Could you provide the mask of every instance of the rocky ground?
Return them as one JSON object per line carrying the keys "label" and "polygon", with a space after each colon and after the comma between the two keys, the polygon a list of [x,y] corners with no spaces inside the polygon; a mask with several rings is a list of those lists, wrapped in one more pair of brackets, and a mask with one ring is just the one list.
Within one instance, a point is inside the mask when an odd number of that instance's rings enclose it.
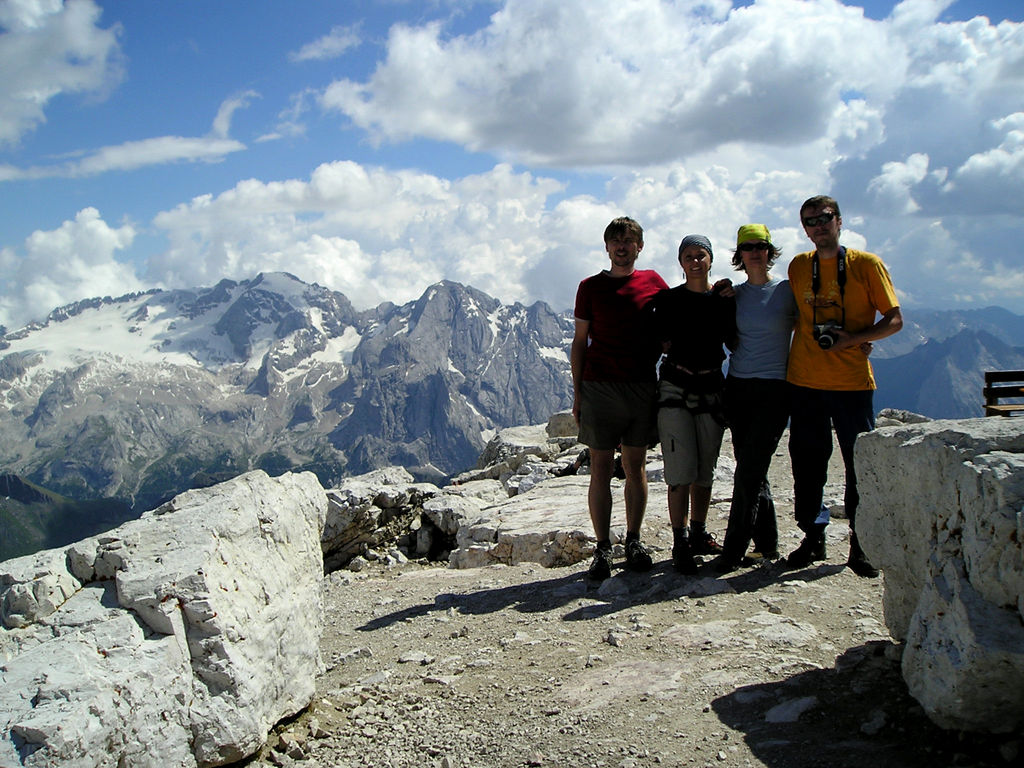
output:
{"label": "rocky ground", "polygon": [[[652,484],[645,538],[655,552],[655,570],[639,575],[619,569],[601,585],[587,583],[585,562],[562,570],[525,565],[459,570],[419,563],[332,573],[326,578],[326,625],[322,648],[325,666],[315,703],[295,720],[281,725],[253,764],[340,768],[434,766],[441,768],[705,766],[791,768],[862,766],[924,768],[1021,765],[1019,736],[988,737],[944,732],[932,724],[908,693],[899,672],[899,647],[889,638],[881,612],[882,579],[864,580],[844,567],[849,526],[841,519],[830,525],[828,561],[796,572],[771,563],[719,576],[706,566],[696,578],[675,574],[668,560],[671,542],[662,484]],[[783,552],[799,541],[785,493],[789,481],[781,450],[775,469]],[[708,527],[721,538],[729,505],[723,498],[713,507]],[[586,477],[580,477],[580,504],[585,504]]]}

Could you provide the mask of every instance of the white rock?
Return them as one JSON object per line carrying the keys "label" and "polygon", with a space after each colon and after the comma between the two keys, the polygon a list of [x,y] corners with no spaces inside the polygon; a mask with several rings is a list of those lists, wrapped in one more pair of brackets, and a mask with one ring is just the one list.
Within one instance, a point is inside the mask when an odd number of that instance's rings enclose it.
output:
{"label": "white rock", "polygon": [[[304,708],[313,696],[320,659],[322,560],[319,541],[327,505],[325,493],[312,473],[290,474],[274,479],[255,471],[212,488],[184,493],[164,506],[103,536],[74,546],[75,557],[49,555],[51,572],[37,572],[31,582],[24,580],[24,563],[8,561],[2,579],[4,604],[14,605],[17,628],[0,630],[6,660],[0,674],[0,765],[59,766],[207,766],[240,760],[258,750],[275,722]],[[55,598],[77,580],[65,568],[72,563],[78,573],[114,576],[82,586],[64,599]],[[50,597],[26,601],[28,593]]]}
{"label": "white rock", "polygon": [[550,567],[574,564],[588,557],[592,551],[594,542],[586,499],[588,478],[569,476],[549,480],[538,488],[483,510],[477,518],[468,522],[459,529],[457,536],[457,549],[451,553],[450,563],[453,567],[462,568],[476,567],[498,563],[511,564],[534,562]]}
{"label": "white rock", "polygon": [[857,520],[858,535],[869,557],[885,574],[884,604],[886,625],[894,638],[907,640],[901,666],[910,691],[936,723],[945,728],[1001,732],[1024,728],[1024,438],[1019,419],[991,418],[956,421],[936,421],[884,428],[861,436],[855,445],[861,503]]}
{"label": "white rock", "polygon": [[546,433],[550,438],[567,437],[575,438],[578,433],[578,426],[574,417],[571,411],[565,411],[554,414],[550,417],[546,426]]}

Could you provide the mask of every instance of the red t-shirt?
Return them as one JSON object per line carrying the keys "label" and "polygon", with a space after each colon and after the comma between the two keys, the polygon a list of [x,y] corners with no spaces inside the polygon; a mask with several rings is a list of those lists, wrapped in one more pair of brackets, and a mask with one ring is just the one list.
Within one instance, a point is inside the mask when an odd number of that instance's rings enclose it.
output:
{"label": "red t-shirt", "polygon": [[628,277],[613,277],[603,272],[585,279],[579,284],[574,312],[575,318],[589,322],[589,340],[582,376],[582,380],[626,382],[652,381],[656,379],[656,363],[660,353],[660,344],[651,326],[649,306],[654,296],[669,287],[655,270],[636,270]]}

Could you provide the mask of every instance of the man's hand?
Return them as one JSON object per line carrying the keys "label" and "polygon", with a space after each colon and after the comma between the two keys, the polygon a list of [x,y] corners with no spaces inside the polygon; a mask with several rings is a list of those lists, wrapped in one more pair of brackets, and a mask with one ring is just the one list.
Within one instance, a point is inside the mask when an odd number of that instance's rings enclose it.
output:
{"label": "man's hand", "polygon": [[835,343],[825,351],[837,351],[854,347],[858,347],[862,349],[865,344],[870,348],[870,342],[861,342],[858,336],[840,328],[836,328],[831,331],[836,339]]}

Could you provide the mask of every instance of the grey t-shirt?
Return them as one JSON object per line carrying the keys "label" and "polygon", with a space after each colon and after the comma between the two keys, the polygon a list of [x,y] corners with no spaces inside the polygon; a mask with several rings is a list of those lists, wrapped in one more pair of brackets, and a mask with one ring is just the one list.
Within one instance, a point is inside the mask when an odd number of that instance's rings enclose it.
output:
{"label": "grey t-shirt", "polygon": [[736,321],[738,334],[738,345],[730,357],[728,372],[730,376],[745,378],[785,379],[792,332],[796,317],[796,307],[789,281],[772,278],[766,285],[756,285],[746,282],[736,286]]}

